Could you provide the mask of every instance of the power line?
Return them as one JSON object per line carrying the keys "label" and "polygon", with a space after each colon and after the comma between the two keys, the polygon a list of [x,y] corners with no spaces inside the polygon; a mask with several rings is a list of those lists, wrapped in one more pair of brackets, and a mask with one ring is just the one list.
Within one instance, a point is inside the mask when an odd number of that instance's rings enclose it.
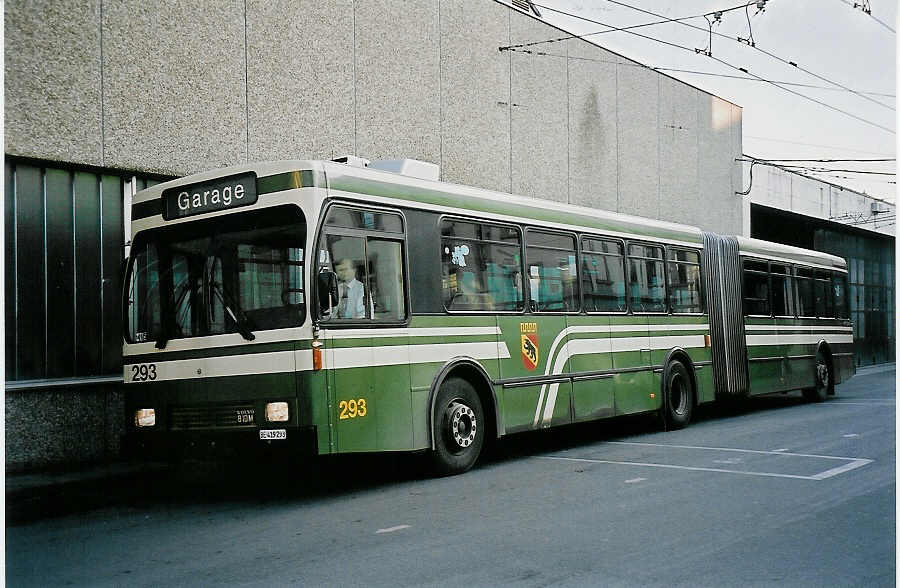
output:
{"label": "power line", "polygon": [[817,166],[790,165],[779,162],[788,160],[769,160],[754,158],[737,158],[738,161],[749,162],[769,166],[781,168],[790,171],[798,170],[821,173],[830,173],[834,172],[841,173],[850,173],[870,175],[879,175],[894,176],[896,172],[887,172],[868,170],[838,169]]}
{"label": "power line", "polygon": [[[731,64],[710,54],[706,54],[709,58],[727,67],[747,74],[781,89],[786,92],[790,93],[857,120],[885,131],[892,134],[897,134],[887,127],[863,118],[801,93],[756,75],[748,70]],[[697,53],[695,49],[632,31],[628,30],[621,30],[623,32],[662,44],[690,52]],[[539,7],[568,16],[611,28],[616,28],[604,23],[543,5],[535,4]],[[619,3],[614,0],[605,0],[610,2]],[[858,94],[858,92],[850,90],[854,93]]]}
{"label": "power line", "polygon": [[[660,71],[683,73],[725,78],[753,81],[760,81],[755,78],[711,72],[660,67],[654,67],[653,69]],[[780,84],[792,86],[833,91],[847,91],[842,88],[792,82],[773,80]],[[896,97],[896,94],[891,94],[867,91],[856,91],[863,94],[886,97]],[[612,31],[603,31],[606,32],[614,32]]]}
{"label": "power line", "polygon": [[887,162],[896,161],[896,158],[868,158],[866,159],[772,159],[766,160],[772,162]]}
{"label": "power line", "polygon": [[875,152],[845,147],[816,144],[778,139],[767,137],[748,135],[744,134],[744,138],[772,142],[782,143],[801,146],[816,147],[859,153],[866,153],[876,155],[888,155],[881,152]]}
{"label": "power line", "polygon": [[[801,67],[795,62],[784,59],[770,52],[753,45],[749,45],[734,37],[695,25],[669,18],[671,22],[734,41],[752,48],[784,64],[792,66],[822,81],[839,87],[860,97],[890,110],[894,111],[894,108],[848,87]],[[659,18],[668,18],[664,15],[647,10],[616,0],[604,0],[607,2],[624,7]],[[584,18],[567,13],[539,4],[535,4],[550,11],[561,13],[574,18]],[[610,25],[585,18],[589,22],[609,27]]]}
{"label": "power line", "polygon": [[858,8],[864,13],[866,14],[885,28],[893,33],[896,33],[895,29],[894,29],[887,24],[876,17],[871,13],[871,9],[868,2],[850,2],[847,0],[840,0],[845,4],[855,9]]}

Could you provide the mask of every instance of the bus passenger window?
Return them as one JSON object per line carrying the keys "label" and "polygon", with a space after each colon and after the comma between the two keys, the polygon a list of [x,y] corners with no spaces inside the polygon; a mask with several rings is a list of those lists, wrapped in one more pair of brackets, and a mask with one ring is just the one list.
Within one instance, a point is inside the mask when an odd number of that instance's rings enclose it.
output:
{"label": "bus passenger window", "polygon": [[577,283],[575,240],[573,236],[528,230],[526,238],[527,275],[529,282],[532,311],[570,312],[579,310]]}
{"label": "bus passenger window", "polygon": [[620,242],[586,238],[582,242],[582,251],[581,266],[582,272],[581,281],[584,294],[584,309],[588,312],[625,312],[627,309],[625,289],[624,248]]}
{"label": "bus passenger window", "polygon": [[770,316],[768,262],[764,261],[744,260],[743,285],[744,314],[756,316]]}
{"label": "bus passenger window", "polygon": [[448,219],[441,222],[442,289],[444,308],[453,311],[520,311],[524,305],[521,274],[520,235],[518,228]]}
{"label": "bus passenger window", "polygon": [[657,313],[666,312],[666,287],[664,273],[663,248],[658,246],[631,244],[628,250],[629,276],[629,299],[633,312],[653,312]]}
{"label": "bus passenger window", "polygon": [[848,304],[849,297],[847,287],[847,278],[846,274],[835,272],[833,275],[832,285],[835,305],[835,316],[842,319],[846,319],[850,318]]}
{"label": "bus passenger window", "polygon": [[797,298],[797,312],[799,317],[815,317],[815,301],[813,281],[813,273],[811,269],[797,267],[796,272]]}
{"label": "bus passenger window", "polygon": [[834,295],[831,280],[831,276],[830,272],[822,271],[815,271],[815,300],[816,316],[823,318],[834,318]]}
{"label": "bus passenger window", "polygon": [[772,307],[773,315],[777,317],[793,317],[795,314],[795,308],[793,278],[790,274],[790,266],[775,264],[771,264],[771,281]]}
{"label": "bus passenger window", "polygon": [[668,253],[669,301],[673,313],[699,313],[703,312],[701,293],[700,257],[699,252],[676,249],[669,249]]}

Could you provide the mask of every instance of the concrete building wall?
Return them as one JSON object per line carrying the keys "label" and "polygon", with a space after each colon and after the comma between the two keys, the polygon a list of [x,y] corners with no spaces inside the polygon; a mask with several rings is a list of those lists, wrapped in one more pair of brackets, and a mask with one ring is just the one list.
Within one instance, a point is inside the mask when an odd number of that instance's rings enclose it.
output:
{"label": "concrete building wall", "polygon": [[131,0],[116,3],[12,0],[6,3],[6,154],[143,172],[182,175],[250,160],[304,157],[325,159],[351,152],[371,159],[413,157],[441,164],[443,180],[693,224],[721,232],[741,233],[744,212],[740,197],[740,108],[580,39],[537,45],[534,52],[499,51],[500,47],[561,37],[560,30],[499,1],[431,0],[327,1],[311,3],[228,0],[211,7],[168,0],[152,4]]}

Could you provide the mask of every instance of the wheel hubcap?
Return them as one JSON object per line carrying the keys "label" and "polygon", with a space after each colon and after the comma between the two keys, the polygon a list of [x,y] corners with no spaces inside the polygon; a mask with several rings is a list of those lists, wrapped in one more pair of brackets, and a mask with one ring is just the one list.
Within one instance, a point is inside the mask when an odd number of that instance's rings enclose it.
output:
{"label": "wheel hubcap", "polygon": [[471,408],[461,402],[455,401],[450,405],[448,423],[450,436],[453,440],[459,449],[464,449],[470,446],[475,440],[477,431],[477,420],[475,414]]}

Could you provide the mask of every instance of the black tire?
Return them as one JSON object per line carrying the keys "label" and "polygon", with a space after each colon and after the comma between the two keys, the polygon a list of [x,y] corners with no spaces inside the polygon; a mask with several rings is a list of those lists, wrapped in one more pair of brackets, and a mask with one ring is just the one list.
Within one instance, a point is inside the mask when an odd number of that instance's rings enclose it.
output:
{"label": "black tire", "polygon": [[432,428],[435,449],[431,453],[431,459],[434,470],[438,475],[452,475],[465,472],[473,466],[481,453],[487,428],[480,399],[472,386],[468,381],[458,378],[449,378],[442,383],[436,398]]}
{"label": "black tire", "polygon": [[693,382],[686,367],[679,360],[672,360],[664,371],[663,402],[662,412],[667,429],[681,429],[688,425],[691,419],[694,401],[694,389]]}
{"label": "black tire", "polygon": [[811,402],[821,402],[826,400],[828,395],[834,395],[834,382],[831,364],[824,352],[820,349],[816,353],[814,373],[815,383],[814,387],[804,389],[802,392],[805,399]]}

